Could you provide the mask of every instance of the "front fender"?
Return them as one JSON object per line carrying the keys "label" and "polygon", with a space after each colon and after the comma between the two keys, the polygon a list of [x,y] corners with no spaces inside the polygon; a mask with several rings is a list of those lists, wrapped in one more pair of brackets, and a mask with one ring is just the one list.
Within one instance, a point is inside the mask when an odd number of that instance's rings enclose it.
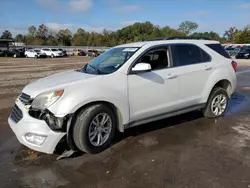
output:
{"label": "front fender", "polygon": [[55,114],[55,116],[59,117],[63,117],[69,114],[72,114],[76,112],[81,107],[93,102],[107,102],[111,103],[118,109],[121,114],[122,118],[122,124],[127,124],[129,121],[129,107],[127,93],[123,91],[118,90],[105,87],[85,87],[84,89],[78,88],[71,88],[70,90],[75,92],[66,92],[64,96],[63,96],[54,104],[50,107],[49,108],[50,111]]}

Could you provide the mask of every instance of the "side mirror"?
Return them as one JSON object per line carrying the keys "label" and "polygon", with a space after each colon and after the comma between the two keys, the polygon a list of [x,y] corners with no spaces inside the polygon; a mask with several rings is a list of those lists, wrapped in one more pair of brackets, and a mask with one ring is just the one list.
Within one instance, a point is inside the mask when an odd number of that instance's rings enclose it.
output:
{"label": "side mirror", "polygon": [[148,63],[139,63],[135,65],[132,69],[132,73],[146,72],[151,71],[151,65]]}

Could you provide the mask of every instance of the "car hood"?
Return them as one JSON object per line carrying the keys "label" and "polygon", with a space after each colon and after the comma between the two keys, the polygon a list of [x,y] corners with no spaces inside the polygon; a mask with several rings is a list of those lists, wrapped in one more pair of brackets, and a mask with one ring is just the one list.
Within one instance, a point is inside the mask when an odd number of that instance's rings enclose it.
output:
{"label": "car hood", "polygon": [[64,72],[55,74],[38,80],[33,82],[32,82],[25,87],[22,92],[27,94],[31,96],[31,98],[33,98],[37,96],[39,94],[44,92],[51,91],[58,89],[64,89],[69,86],[84,82],[91,79],[99,77],[100,75],[85,74],[85,73],[74,71],[76,70],[71,70]]}

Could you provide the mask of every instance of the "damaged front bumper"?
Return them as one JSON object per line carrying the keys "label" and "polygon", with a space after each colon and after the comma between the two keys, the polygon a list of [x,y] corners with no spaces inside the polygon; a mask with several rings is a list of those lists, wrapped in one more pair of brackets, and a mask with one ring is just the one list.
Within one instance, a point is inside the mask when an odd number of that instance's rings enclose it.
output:
{"label": "damaged front bumper", "polygon": [[[8,122],[11,128],[15,134],[20,143],[26,146],[31,149],[41,152],[49,154],[53,154],[56,147],[62,138],[66,135],[66,131],[62,130],[58,131],[51,126],[52,125],[57,125],[52,121],[59,121],[59,124],[64,122],[53,117],[47,116],[48,119],[54,119],[50,122],[48,122],[44,119],[38,119],[34,117],[32,117],[30,113],[30,109],[25,106],[20,100],[17,100],[15,105],[12,110],[11,114],[8,119]],[[49,126],[48,123],[51,123]]]}

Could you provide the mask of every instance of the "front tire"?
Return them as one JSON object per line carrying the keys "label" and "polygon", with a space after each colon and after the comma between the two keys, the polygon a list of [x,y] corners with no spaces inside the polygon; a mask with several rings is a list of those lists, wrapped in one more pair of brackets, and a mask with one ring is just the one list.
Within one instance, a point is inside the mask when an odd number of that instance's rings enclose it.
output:
{"label": "front tire", "polygon": [[101,104],[97,104],[87,108],[80,111],[76,118],[76,120],[73,129],[73,138],[76,145],[78,149],[84,152],[93,154],[98,153],[108,148],[112,143],[115,133],[115,129],[116,121],[115,116],[111,109],[105,105]]}
{"label": "front tire", "polygon": [[203,113],[205,117],[212,118],[214,118],[222,116],[225,114],[229,99],[228,95],[225,89],[221,88],[214,88],[210,95],[207,103],[205,108],[203,109]]}
{"label": "front tire", "polygon": [[51,58],[54,58],[55,57],[54,54],[51,54]]}

